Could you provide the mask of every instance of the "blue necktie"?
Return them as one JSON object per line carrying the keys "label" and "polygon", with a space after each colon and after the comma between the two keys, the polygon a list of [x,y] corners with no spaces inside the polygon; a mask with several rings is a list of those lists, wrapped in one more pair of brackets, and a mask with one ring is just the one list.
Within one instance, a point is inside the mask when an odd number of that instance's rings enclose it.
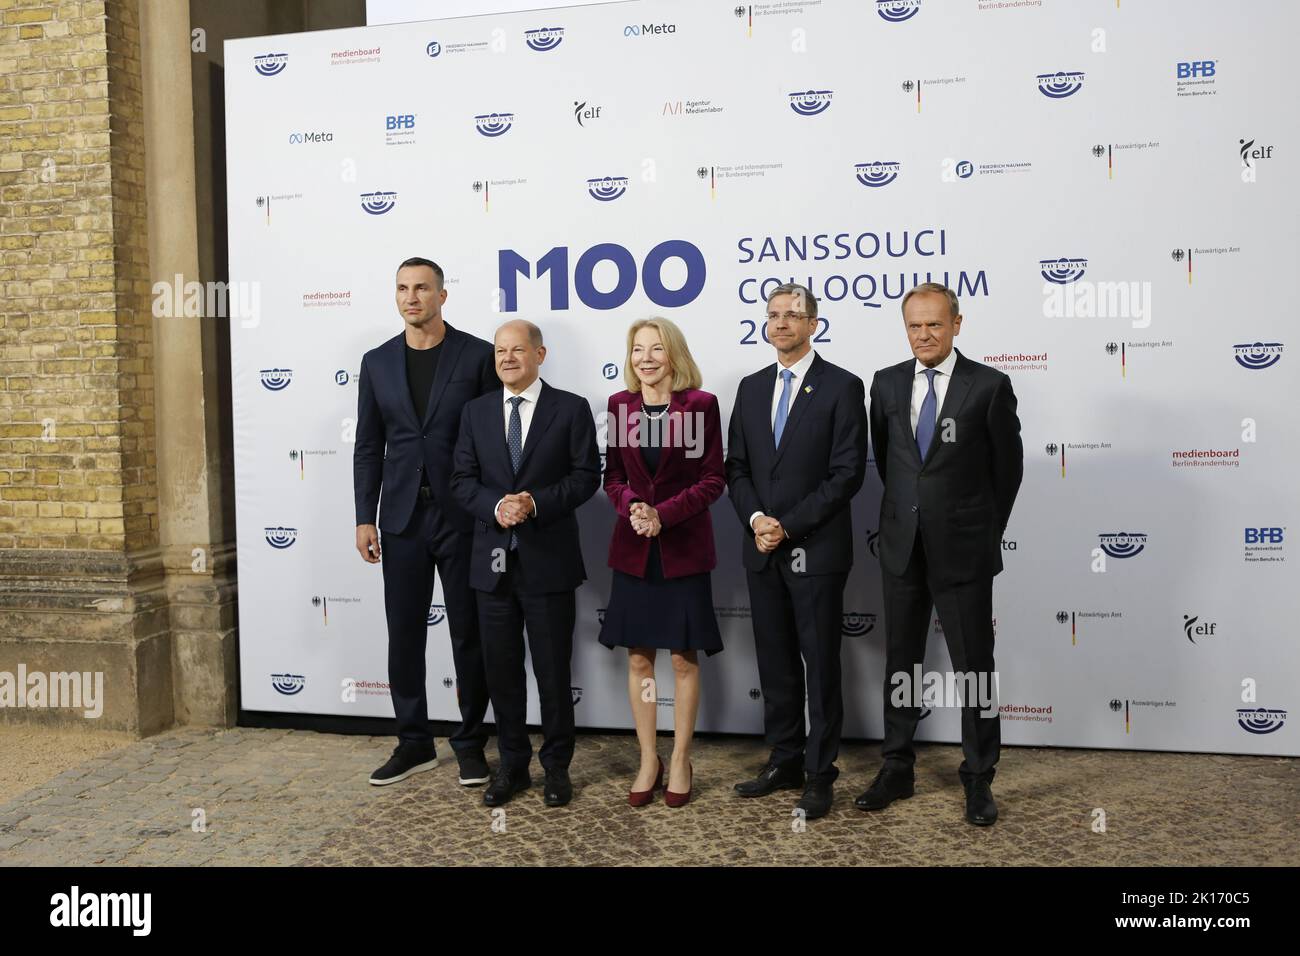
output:
{"label": "blue necktie", "polygon": [[782,391],[779,399],[774,426],[774,437],[776,446],[779,447],[784,428],[787,422],[789,401],[791,384],[794,373],[788,369],[780,369],[779,374],[783,381]]}
{"label": "blue necktie", "polygon": [[918,418],[916,432],[916,440],[922,461],[924,461],[933,438],[935,429],[937,414],[937,397],[935,389],[935,377],[937,373],[937,369],[926,369],[924,373],[928,379],[928,390],[921,406]]}
{"label": "blue necktie", "polygon": [[[513,471],[517,474],[522,458],[522,423],[520,411],[520,405],[524,400],[522,396],[515,396],[507,400],[512,406],[507,434],[507,443]],[[514,551],[517,547],[517,533],[512,529],[510,534],[509,549]]]}

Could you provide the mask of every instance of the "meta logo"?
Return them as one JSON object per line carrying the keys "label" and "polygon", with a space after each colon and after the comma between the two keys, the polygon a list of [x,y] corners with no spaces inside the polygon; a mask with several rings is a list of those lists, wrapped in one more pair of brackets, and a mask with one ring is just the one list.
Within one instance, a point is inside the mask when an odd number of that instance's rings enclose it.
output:
{"label": "meta logo", "polygon": [[1069,258],[1063,257],[1055,260],[1049,259],[1040,260],[1040,274],[1046,281],[1062,285],[1072,283],[1082,278],[1086,270],[1089,261],[1085,258]]}
{"label": "meta logo", "polygon": [[974,167],[971,162],[962,160],[957,163],[955,169],[957,177],[963,179],[971,177],[974,171]]}
{"label": "meta logo", "polygon": [[278,526],[264,528],[265,539],[269,545],[278,550],[283,550],[292,546],[296,542],[297,529]]}
{"label": "meta logo", "polygon": [[1255,140],[1246,141],[1245,139],[1239,139],[1239,151],[1243,167],[1254,169],[1251,160],[1271,159],[1273,145],[1256,147]]}
{"label": "meta logo", "polygon": [[604,202],[612,201],[618,199],[626,192],[628,181],[627,177],[604,177],[587,180],[588,192],[593,199]]}
{"label": "meta logo", "polygon": [[368,193],[364,193],[360,195],[361,206],[363,210],[372,215],[382,215],[394,208],[398,194],[394,191],[376,191]]}
{"label": "meta logo", "polygon": [[546,52],[554,49],[560,45],[564,35],[564,28],[558,27],[542,28],[525,31],[525,41],[529,49],[539,52]]}
{"label": "meta logo", "polygon": [[415,127],[415,114],[399,114],[386,116],[386,130],[390,131],[399,130],[413,130]]}
{"label": "meta logo", "polygon": [[1216,61],[1211,60],[1181,62],[1177,63],[1176,75],[1177,79],[1184,79],[1200,77],[1214,77],[1216,73]]}
{"label": "meta logo", "polygon": [[1038,90],[1045,96],[1056,99],[1061,99],[1074,95],[1082,88],[1086,73],[1079,71],[1041,74],[1037,75]]}
{"label": "meta logo", "polygon": [[919,12],[921,0],[877,0],[877,13],[883,20],[893,23],[903,22],[910,19]]}
{"label": "meta logo", "polygon": [[274,368],[260,370],[259,374],[261,383],[268,391],[280,391],[289,385],[292,379],[293,371],[289,369]]}
{"label": "meta logo", "polygon": [[587,102],[582,102],[574,101],[574,114],[579,126],[583,127],[586,120],[592,120],[600,118],[601,106],[588,107]]}
{"label": "meta logo", "polygon": [[1183,628],[1188,640],[1194,644],[1196,643],[1196,637],[1214,636],[1217,626],[1217,622],[1203,622],[1198,616],[1183,614]]}
{"label": "meta logo", "polygon": [[849,637],[858,637],[866,635],[874,629],[877,617],[875,613],[863,612],[844,612],[842,616],[842,635]]}
{"label": "meta logo", "polygon": [[1249,527],[1244,529],[1244,544],[1284,544],[1284,527],[1263,527],[1253,528]]}
{"label": "meta logo", "polygon": [[514,113],[489,113],[475,116],[475,125],[478,132],[486,137],[498,137],[509,131],[513,127]]}
{"label": "meta logo", "polygon": [[1243,708],[1236,711],[1239,726],[1244,730],[1254,734],[1267,734],[1275,732],[1283,726],[1287,717],[1287,711],[1261,708],[1250,709]]}
{"label": "meta logo", "polygon": [[283,695],[291,696],[299,693],[305,685],[305,675],[283,674],[271,674],[272,685],[277,692]]}
{"label": "meta logo", "polygon": [[436,58],[442,51],[441,44],[437,41],[430,41],[426,46],[426,54],[431,58]]}
{"label": "meta logo", "polygon": [[602,368],[602,375],[607,380],[612,380],[617,377],[619,370],[619,366],[614,363],[605,363]]}
{"label": "meta logo", "polygon": [[289,144],[295,144],[332,142],[333,138],[333,134],[329,132],[318,133],[293,133],[289,134]]}
{"label": "meta logo", "polygon": [[442,623],[446,618],[446,609],[445,605],[431,604],[428,611],[427,618],[427,625],[434,626]]}
{"label": "meta logo", "polygon": [[1117,532],[1119,533],[1102,533],[1098,535],[1100,546],[1104,553],[1114,558],[1125,559],[1138,555],[1143,551],[1147,543],[1148,535],[1144,533],[1139,533]]}
{"label": "meta logo", "polygon": [[342,386],[348,385],[350,380],[350,373],[341,369],[336,372],[334,378],[337,385]]}
{"label": "meta logo", "polygon": [[794,92],[788,94],[790,108],[798,115],[807,116],[817,115],[825,111],[831,103],[833,94],[831,90],[810,90],[805,92]]}
{"label": "meta logo", "polygon": [[287,64],[288,55],[284,53],[269,53],[260,55],[254,56],[254,65],[257,73],[264,76],[275,76],[284,70]]}
{"label": "meta logo", "polygon": [[632,25],[625,26],[623,32],[625,37],[642,36],[655,36],[676,33],[676,24],[666,24]]}
{"label": "meta logo", "polygon": [[855,164],[856,179],[863,185],[875,188],[889,185],[896,180],[901,170],[901,163],[893,161],[875,161],[877,162]]}
{"label": "meta logo", "polygon": [[1282,356],[1283,348],[1282,343],[1267,343],[1257,342],[1252,344],[1239,344],[1233,346],[1234,356],[1237,363],[1246,369],[1257,370],[1265,369],[1277,364]]}

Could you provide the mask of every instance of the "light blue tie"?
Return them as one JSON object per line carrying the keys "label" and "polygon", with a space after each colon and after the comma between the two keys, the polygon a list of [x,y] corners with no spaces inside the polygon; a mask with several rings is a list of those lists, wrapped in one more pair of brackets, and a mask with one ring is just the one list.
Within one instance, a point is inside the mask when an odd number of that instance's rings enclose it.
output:
{"label": "light blue tie", "polygon": [[[520,409],[520,405],[524,400],[522,396],[517,396],[507,399],[512,406],[507,434],[507,443],[513,471],[517,474],[522,458],[522,425]],[[510,535],[509,550],[516,550],[518,541],[517,534],[512,528]]]}
{"label": "light blue tie", "polygon": [[790,369],[780,369],[779,374],[783,381],[782,391],[779,399],[774,428],[774,437],[776,446],[779,447],[788,416],[791,385],[794,374]]}
{"label": "light blue tie", "polygon": [[937,412],[937,397],[935,389],[935,377],[937,373],[937,369],[926,369],[924,373],[928,379],[928,390],[920,409],[918,417],[916,433],[916,440],[922,461],[924,461],[933,438],[936,424]]}

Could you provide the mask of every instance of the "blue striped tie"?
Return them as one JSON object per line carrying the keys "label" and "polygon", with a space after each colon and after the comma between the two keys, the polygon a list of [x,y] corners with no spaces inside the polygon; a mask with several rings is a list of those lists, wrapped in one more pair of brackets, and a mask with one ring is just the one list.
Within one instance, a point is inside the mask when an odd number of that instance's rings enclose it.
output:
{"label": "blue striped tie", "polygon": [[936,424],[937,412],[937,397],[935,389],[935,377],[937,373],[937,369],[926,369],[924,373],[928,379],[928,391],[922,403],[917,421],[916,440],[922,461],[924,461],[933,438]]}
{"label": "blue striped tie", "polygon": [[[520,411],[520,405],[524,400],[522,396],[517,396],[507,399],[512,407],[507,435],[507,443],[513,470],[517,475],[522,457],[522,423]],[[516,532],[512,529],[510,534],[509,549],[516,550],[518,541]]]}

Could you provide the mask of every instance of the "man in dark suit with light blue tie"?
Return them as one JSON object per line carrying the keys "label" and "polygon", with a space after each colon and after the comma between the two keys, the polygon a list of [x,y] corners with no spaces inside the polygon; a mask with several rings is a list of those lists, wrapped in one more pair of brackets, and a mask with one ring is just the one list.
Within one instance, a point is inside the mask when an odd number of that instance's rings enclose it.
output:
{"label": "man in dark suit with light blue tie", "polygon": [[448,740],[458,760],[461,785],[485,784],[490,774],[483,755],[488,733],[484,724],[488,695],[469,571],[472,520],[449,494],[450,462],[464,405],[473,398],[498,388],[489,343],[447,325],[440,311],[447,298],[441,267],[423,257],[403,261],[396,276],[396,303],[405,323],[404,331],[366,354],[361,362],[354,454],[356,549],[367,563],[380,563],[382,553],[390,690],[400,739],[391,759],[369,777],[372,785],[388,785],[438,765],[428,717],[425,660],[429,610],[436,572],[443,586],[462,722]]}
{"label": "man in dark suit with light blue tie", "polygon": [[486,806],[498,807],[532,784],[529,769],[533,752],[526,728],[525,626],[538,690],[544,741],[538,756],[545,774],[544,803],[562,807],[573,798],[568,769],[575,747],[574,703],[571,695],[570,666],[576,612],[575,591],[586,578],[575,511],[596,493],[601,483],[599,454],[590,406],[583,397],[551,387],[538,377],[546,352],[540,329],[530,322],[515,320],[500,326],[494,340],[496,371],[502,385],[465,406],[454,456],[452,491],[475,521],[469,583],[476,593],[488,683],[498,733],[499,767],[483,796]]}
{"label": "man in dark suit with light blue tie", "polygon": [[[804,789],[795,810],[810,820],[830,811],[843,716],[840,658],[843,592],[854,557],[850,502],[864,481],[868,437],[864,385],[860,378],[820,357],[810,345],[818,324],[816,297],[803,286],[788,284],[776,288],[767,299],[766,336],[776,349],[778,362],[741,380],[730,420],[726,464],[729,494],[745,532],[742,544],[764,708],[764,726],[770,757],[755,779],[735,785],[742,797],[761,797],[781,789]],[[805,729],[805,695],[809,719]]]}
{"label": "man in dark suit with light blue tie", "polygon": [[[915,358],[876,373],[871,388],[871,434],[877,468],[884,484],[879,537],[886,624],[885,735],[882,745],[883,765],[869,789],[854,802],[862,810],[878,810],[913,794],[915,757],[912,741],[921,711],[917,676],[923,663],[932,609],[937,609],[955,674],[973,677],[960,703],[964,759],[958,772],[966,792],[966,819],[976,825],[992,825],[998,813],[991,789],[1000,743],[993,650],[992,578],[1002,570],[1001,542],[1021,481],[1024,461],[1016,398],[1007,374],[966,358],[952,347],[962,323],[957,296],[942,284],[925,283],[906,293],[902,303],[905,328]],[[971,688],[985,699],[971,699]]]}

